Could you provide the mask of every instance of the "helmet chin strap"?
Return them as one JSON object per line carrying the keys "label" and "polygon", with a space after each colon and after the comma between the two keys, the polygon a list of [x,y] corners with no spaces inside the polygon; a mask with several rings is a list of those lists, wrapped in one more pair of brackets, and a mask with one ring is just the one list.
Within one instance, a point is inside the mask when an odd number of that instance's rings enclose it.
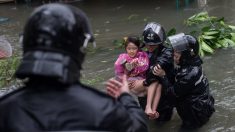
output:
{"label": "helmet chin strap", "polygon": [[[83,44],[83,48],[86,48],[90,39],[91,39],[91,35],[86,33],[83,35],[86,37]],[[94,49],[96,46],[96,42],[94,40],[93,45]]]}
{"label": "helmet chin strap", "polygon": [[19,43],[23,48],[23,34],[19,34]]}

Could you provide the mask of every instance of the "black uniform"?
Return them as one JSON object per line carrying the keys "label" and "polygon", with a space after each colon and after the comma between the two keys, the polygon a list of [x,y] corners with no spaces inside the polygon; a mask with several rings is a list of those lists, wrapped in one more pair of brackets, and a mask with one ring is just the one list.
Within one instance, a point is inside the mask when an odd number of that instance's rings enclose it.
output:
{"label": "black uniform", "polygon": [[[162,83],[160,78],[159,77],[154,75],[152,71],[153,67],[157,65],[158,63],[166,72],[166,74],[169,79],[169,80],[172,84],[174,81],[174,67],[173,62],[172,49],[164,47],[165,46],[159,45],[159,48],[155,49],[150,58],[150,67],[147,72],[146,79],[144,82],[144,85],[147,86],[154,82],[159,81],[159,83]],[[161,96],[157,110],[158,111],[160,116],[156,119],[159,121],[167,121],[171,119],[172,113],[173,108],[174,104],[171,104],[168,99],[169,99],[168,95],[167,94],[164,90],[164,87],[162,90]],[[146,104],[146,97],[139,97],[139,101],[143,109],[145,108]]]}
{"label": "black uniform", "polygon": [[73,85],[68,86],[58,83],[50,83],[46,81],[37,81],[29,82],[25,87],[6,95],[0,99],[0,132],[35,132],[39,130],[43,131],[82,130],[101,130],[123,132],[147,132],[147,127],[145,115],[136,102],[129,94],[123,94],[116,100],[107,95],[96,90],[78,83]]}
{"label": "black uniform", "polygon": [[167,77],[163,79],[163,84],[166,85],[166,91],[170,94],[174,96],[175,96],[176,100],[174,102],[176,101],[176,108],[179,115],[183,122],[183,127],[188,128],[200,127],[208,121],[214,111],[215,111],[214,106],[214,99],[211,95],[209,91],[209,86],[208,81],[204,74],[203,74],[201,65],[202,63],[201,59],[198,57],[194,57],[190,62],[185,65],[183,65],[178,69],[176,71],[175,81],[174,85],[169,86],[170,82],[169,84]]}

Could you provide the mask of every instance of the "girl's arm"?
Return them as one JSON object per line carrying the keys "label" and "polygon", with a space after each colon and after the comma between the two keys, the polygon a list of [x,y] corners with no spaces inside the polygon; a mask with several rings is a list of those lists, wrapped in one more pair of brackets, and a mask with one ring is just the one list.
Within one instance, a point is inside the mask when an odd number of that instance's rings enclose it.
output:
{"label": "girl's arm", "polygon": [[123,63],[125,63],[126,57],[125,59],[125,54],[120,54],[118,58],[114,64],[115,76],[118,77],[123,76],[121,75],[125,74],[125,69]]}

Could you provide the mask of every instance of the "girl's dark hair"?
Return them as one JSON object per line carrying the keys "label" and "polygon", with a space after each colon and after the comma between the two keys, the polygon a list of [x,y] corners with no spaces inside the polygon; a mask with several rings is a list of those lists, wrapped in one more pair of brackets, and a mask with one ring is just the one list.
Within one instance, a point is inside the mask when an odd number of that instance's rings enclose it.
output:
{"label": "girl's dark hair", "polygon": [[125,39],[123,40],[125,40],[124,45],[126,49],[127,46],[129,42],[130,44],[130,42],[134,44],[139,48],[140,48],[140,41],[139,37],[131,36],[130,36]]}

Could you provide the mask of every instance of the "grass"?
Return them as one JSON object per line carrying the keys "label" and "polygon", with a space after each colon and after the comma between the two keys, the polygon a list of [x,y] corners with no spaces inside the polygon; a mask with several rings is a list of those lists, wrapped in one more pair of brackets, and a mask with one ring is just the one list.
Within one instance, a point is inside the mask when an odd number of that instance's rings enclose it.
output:
{"label": "grass", "polygon": [[0,79],[0,88],[9,86],[15,84],[17,84],[15,83],[19,81],[14,77],[14,74],[20,62],[20,57],[18,56],[13,56],[5,59],[0,59],[0,76],[1,74]]}

